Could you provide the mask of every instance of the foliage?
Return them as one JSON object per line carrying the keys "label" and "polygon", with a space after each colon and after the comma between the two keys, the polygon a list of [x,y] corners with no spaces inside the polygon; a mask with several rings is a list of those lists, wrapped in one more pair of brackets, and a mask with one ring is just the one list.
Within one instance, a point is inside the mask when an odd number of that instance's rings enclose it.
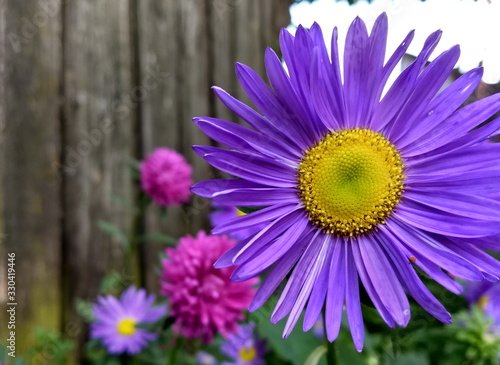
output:
{"label": "foliage", "polygon": [[65,365],[69,364],[69,360],[72,355],[72,353],[76,348],[75,342],[67,338],[52,330],[41,327],[37,327],[34,332],[34,334],[36,341],[34,346],[29,349],[21,356],[17,356],[13,358],[8,355],[8,350],[5,346],[0,346],[0,363],[3,363],[11,365],[26,365],[30,364],[45,365]]}

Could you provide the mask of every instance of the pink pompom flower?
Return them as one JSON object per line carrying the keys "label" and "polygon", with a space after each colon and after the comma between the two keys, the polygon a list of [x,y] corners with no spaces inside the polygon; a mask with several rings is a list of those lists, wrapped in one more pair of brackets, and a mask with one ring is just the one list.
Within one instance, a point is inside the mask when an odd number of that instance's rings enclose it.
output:
{"label": "pink pompom flower", "polygon": [[179,205],[188,201],[191,194],[190,188],[193,183],[192,176],[192,169],[183,156],[175,151],[167,148],[157,148],[140,164],[140,175],[141,187],[152,199],[156,203],[161,206]]}
{"label": "pink pompom flower", "polygon": [[226,236],[207,235],[202,230],[194,237],[188,235],[180,239],[176,248],[166,248],[167,259],[162,261],[161,293],[167,297],[170,303],[170,315],[176,317],[174,328],[176,332],[187,338],[199,338],[206,343],[210,343],[215,333],[219,333],[225,337],[237,331],[238,327],[237,321],[244,319],[243,311],[247,309],[255,293],[253,286],[257,283],[257,278],[243,282],[231,282],[230,277],[235,268],[214,269],[213,264],[222,254],[234,246],[235,241]]}

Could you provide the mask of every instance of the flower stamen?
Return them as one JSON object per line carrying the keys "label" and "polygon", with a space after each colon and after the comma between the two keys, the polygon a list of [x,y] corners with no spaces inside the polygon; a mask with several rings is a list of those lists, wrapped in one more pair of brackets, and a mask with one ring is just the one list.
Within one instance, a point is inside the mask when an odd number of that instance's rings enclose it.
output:
{"label": "flower stamen", "polygon": [[404,186],[404,165],[399,151],[382,134],[366,129],[357,128],[328,133],[321,141],[305,152],[298,170],[299,194],[311,221],[327,233],[342,236],[357,236],[371,231],[379,224],[384,224],[401,199]]}
{"label": "flower stamen", "polygon": [[118,324],[117,325],[117,329],[118,333],[125,336],[129,336],[135,333],[136,331],[135,325],[136,321],[130,318],[126,318],[121,320],[120,320]]}

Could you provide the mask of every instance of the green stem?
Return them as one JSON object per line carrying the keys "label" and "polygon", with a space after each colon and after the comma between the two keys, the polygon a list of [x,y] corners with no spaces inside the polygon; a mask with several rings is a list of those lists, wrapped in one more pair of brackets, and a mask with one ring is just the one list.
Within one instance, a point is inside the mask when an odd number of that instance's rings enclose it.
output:
{"label": "green stem", "polygon": [[179,350],[182,345],[182,338],[180,337],[175,337],[173,343],[172,349],[170,353],[170,356],[168,360],[167,365],[177,365],[177,357]]}
{"label": "green stem", "polygon": [[132,364],[132,360],[130,356],[126,354],[122,354],[121,356],[120,354],[120,363],[124,365],[127,365]]}
{"label": "green stem", "polygon": [[327,360],[327,364],[330,365],[335,365],[339,364],[338,360],[338,356],[335,344],[335,342],[331,342],[325,337],[326,344],[327,348],[327,355],[326,353]]}
{"label": "green stem", "polygon": [[139,242],[139,238],[144,220],[146,209],[150,202],[149,198],[141,191],[138,191],[137,200],[138,207],[133,220],[129,238],[129,243],[126,255],[127,265],[127,274],[131,275],[134,279],[135,284],[139,286],[143,286],[142,277],[142,273],[140,261],[140,256],[138,250]]}
{"label": "green stem", "polygon": [[339,364],[337,351],[336,348],[335,341],[331,343],[328,339],[326,328],[326,324],[325,315],[323,311],[323,321],[325,345],[327,349],[326,357],[327,361],[327,365],[335,365]]}

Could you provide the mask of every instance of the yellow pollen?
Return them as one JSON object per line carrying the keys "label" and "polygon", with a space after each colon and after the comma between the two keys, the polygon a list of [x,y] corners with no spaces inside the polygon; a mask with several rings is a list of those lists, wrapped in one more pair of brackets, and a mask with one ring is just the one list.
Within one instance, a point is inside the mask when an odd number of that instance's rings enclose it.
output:
{"label": "yellow pollen", "polygon": [[239,355],[240,359],[244,362],[248,362],[252,361],[256,358],[257,354],[256,348],[253,346],[249,347],[242,347],[239,351]]}
{"label": "yellow pollen", "polygon": [[488,296],[486,295],[482,295],[478,300],[478,306],[481,310],[485,311],[484,310],[486,306],[489,302],[490,300]]}
{"label": "yellow pollen", "polygon": [[118,333],[125,336],[129,336],[135,333],[136,330],[135,325],[136,321],[132,319],[128,318],[124,318],[126,319],[123,319],[118,323],[117,328]]}
{"label": "yellow pollen", "polygon": [[300,196],[311,222],[320,227],[327,233],[339,236],[355,236],[372,231],[379,224],[384,224],[401,199],[404,186],[404,165],[399,151],[382,134],[366,129],[357,128],[328,133],[321,141],[305,152],[298,170],[298,182]]}

